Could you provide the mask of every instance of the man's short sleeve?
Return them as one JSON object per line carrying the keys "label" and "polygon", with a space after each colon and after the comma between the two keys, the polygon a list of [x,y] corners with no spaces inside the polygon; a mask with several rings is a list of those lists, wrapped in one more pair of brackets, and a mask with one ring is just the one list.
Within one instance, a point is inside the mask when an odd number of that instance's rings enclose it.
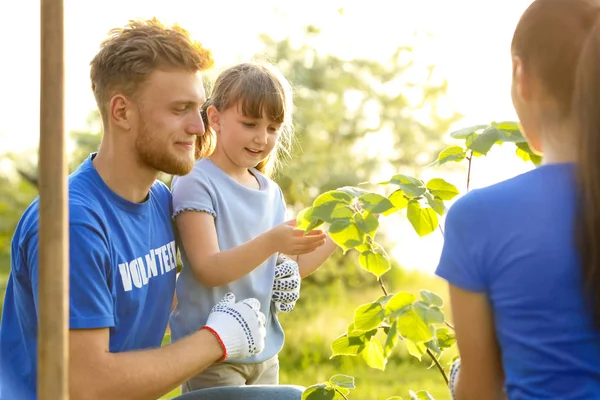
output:
{"label": "man's short sleeve", "polygon": [[205,172],[195,168],[192,172],[184,176],[176,176],[173,180],[172,188],[173,206],[173,217],[185,211],[196,211],[209,213],[215,218],[217,215],[213,201],[213,191]]}
{"label": "man's short sleeve", "polygon": [[444,243],[440,260],[435,273],[453,285],[468,291],[477,292],[483,292],[487,289],[483,266],[486,240],[485,230],[482,226],[482,218],[483,210],[479,209],[474,192],[471,192],[455,202],[450,208],[446,217],[444,236]]}
{"label": "man's short sleeve", "polygon": [[[71,329],[85,329],[111,327],[115,325],[113,301],[111,290],[112,273],[110,267],[110,255],[107,243],[102,237],[99,232],[88,226],[81,224],[71,224],[69,230],[69,243],[70,279],[69,283],[70,301],[69,321]],[[26,249],[28,262],[30,266],[30,278],[33,284],[36,309],[38,310],[38,268],[39,252],[38,243],[39,237],[37,233],[30,238]]]}

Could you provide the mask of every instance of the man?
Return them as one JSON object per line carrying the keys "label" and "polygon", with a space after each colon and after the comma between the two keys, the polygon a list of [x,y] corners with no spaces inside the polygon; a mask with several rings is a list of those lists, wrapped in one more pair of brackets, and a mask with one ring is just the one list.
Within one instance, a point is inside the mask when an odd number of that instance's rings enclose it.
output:
{"label": "man", "polygon": [[[214,308],[203,329],[177,342],[160,348],[167,323],[174,292],[176,273],[176,253],[171,222],[171,197],[168,188],[157,179],[159,172],[185,175],[193,168],[195,139],[205,131],[199,110],[206,99],[200,73],[213,65],[211,53],[192,40],[186,31],[178,27],[168,28],[155,20],[128,23],[125,28],[113,30],[91,63],[92,88],[103,120],[104,135],[98,152],[91,155],[69,178],[70,294],[69,372],[70,376],[70,398],[77,399],[157,399],[218,360],[242,358],[259,353],[264,347],[264,317],[255,298],[236,303],[233,295],[227,296]],[[38,235],[39,204],[37,198],[23,215],[13,238],[11,267],[0,328],[0,399],[36,399]],[[206,393],[193,394],[197,399],[258,398],[300,399],[300,389],[291,387],[273,387],[238,393],[245,388],[212,389]]]}

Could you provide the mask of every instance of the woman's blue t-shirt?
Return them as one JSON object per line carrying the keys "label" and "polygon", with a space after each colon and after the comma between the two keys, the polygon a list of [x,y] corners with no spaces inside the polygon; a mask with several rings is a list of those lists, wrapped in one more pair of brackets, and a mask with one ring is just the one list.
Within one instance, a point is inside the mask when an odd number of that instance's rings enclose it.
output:
{"label": "woman's blue t-shirt", "polygon": [[587,400],[600,398],[600,331],[594,328],[590,312],[583,295],[583,286],[575,231],[577,199],[575,170],[573,164],[548,164],[504,182],[471,192],[460,199],[450,208],[446,220],[445,241],[437,274],[453,285],[468,291],[485,293],[490,300],[506,378],[506,389],[509,399],[576,399]]}

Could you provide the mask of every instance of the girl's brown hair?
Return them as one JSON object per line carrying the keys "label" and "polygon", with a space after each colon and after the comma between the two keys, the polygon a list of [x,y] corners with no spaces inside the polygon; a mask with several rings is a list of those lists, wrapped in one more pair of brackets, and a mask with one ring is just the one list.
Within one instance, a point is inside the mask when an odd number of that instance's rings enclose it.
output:
{"label": "girl's brown hair", "polygon": [[598,0],[535,0],[522,16],[514,34],[512,49],[514,55],[520,57],[531,76],[536,76],[548,94],[555,101],[561,118],[571,118],[577,127],[578,161],[577,170],[579,206],[576,229],[577,240],[580,248],[583,291],[591,307],[594,321],[600,328],[600,165],[599,161],[600,147],[600,26],[597,22],[600,10]]}
{"label": "girl's brown hair", "polygon": [[292,139],[292,111],[293,106],[291,85],[272,65],[255,63],[242,63],[229,68],[221,73],[215,82],[211,95],[202,108],[202,114],[207,131],[205,135],[198,137],[196,145],[196,158],[203,158],[209,156],[214,151],[215,143],[215,134],[210,130],[206,115],[207,107],[214,106],[221,112],[239,103],[243,115],[253,118],[262,118],[264,114],[273,121],[281,124],[280,133],[277,145],[273,153],[256,165],[256,169],[268,175],[272,174],[281,155],[289,156]]}

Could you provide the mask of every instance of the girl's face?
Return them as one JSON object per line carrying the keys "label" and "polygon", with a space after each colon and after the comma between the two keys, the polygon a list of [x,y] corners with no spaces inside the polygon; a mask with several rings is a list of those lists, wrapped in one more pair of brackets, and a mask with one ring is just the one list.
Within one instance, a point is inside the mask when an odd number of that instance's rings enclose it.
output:
{"label": "girl's face", "polygon": [[281,124],[264,117],[260,118],[254,118],[243,115],[241,111],[241,105],[238,103],[221,112],[212,106],[207,109],[208,120],[217,138],[216,143],[215,154],[219,153],[227,158],[234,166],[246,169],[254,167],[271,153],[277,144],[281,127]]}

